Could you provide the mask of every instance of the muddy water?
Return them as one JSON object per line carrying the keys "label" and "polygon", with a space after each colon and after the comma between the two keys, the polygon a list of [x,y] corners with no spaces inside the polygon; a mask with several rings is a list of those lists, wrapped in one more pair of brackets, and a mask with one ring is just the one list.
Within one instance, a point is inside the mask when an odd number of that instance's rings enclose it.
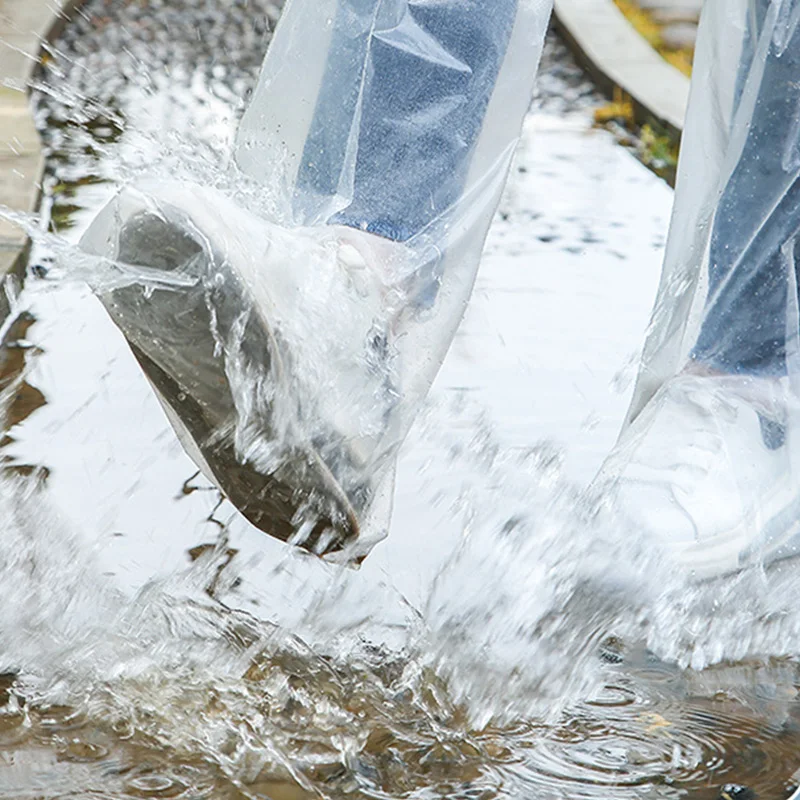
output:
{"label": "muddy water", "polygon": [[[662,627],[653,647],[697,666],[751,650],[786,656],[793,626],[778,627],[784,649],[747,627],[751,620],[788,618],[796,588],[787,578],[781,600],[754,601],[759,582],[725,584],[703,595],[710,634],[698,615],[658,617],[659,606],[635,608],[666,576],[597,523],[579,489],[612,443],[627,400],[630,366],[655,288],[671,199],[668,190],[590,122],[598,97],[555,38],[548,42],[539,93],[512,180],[493,229],[472,307],[401,463],[393,534],[358,573],[340,572],[289,552],[251,529],[195,474],[114,326],[46,240],[38,244],[3,331],[0,377],[5,416],[0,493],[0,798],[15,798],[533,798],[718,797],[724,784],[739,784],[770,800],[789,796],[800,761],[800,707],[797,669],[789,658],[752,659],[691,671],[661,660],[636,639],[640,629]],[[279,6],[262,0],[90,0],[53,52],[37,94],[37,115],[48,149],[44,220],[69,243],[118,182],[143,171],[209,175],[224,168],[235,122],[254,80]],[[622,602],[595,574],[626,559],[638,567]]]}
{"label": "muddy water", "polygon": [[[301,646],[272,645],[241,660],[242,673],[201,681],[196,670],[98,684],[75,706],[37,701],[35,688],[15,685],[12,675],[3,676],[0,694],[0,785],[8,798],[226,798],[415,797],[467,798],[532,797],[676,797],[717,798],[726,782],[746,783],[755,794],[732,794],[737,797],[785,798],[793,788],[800,731],[791,698],[794,671],[775,664],[766,681],[779,681],[777,694],[756,670],[741,667],[721,680],[740,684],[740,691],[706,697],[709,686],[651,666],[636,677],[609,674],[609,683],[589,701],[573,708],[557,725],[521,721],[502,727],[471,728],[463,711],[448,699],[447,687],[432,676],[382,654],[346,667],[313,656]],[[251,631],[239,630],[226,647],[242,651]]]}

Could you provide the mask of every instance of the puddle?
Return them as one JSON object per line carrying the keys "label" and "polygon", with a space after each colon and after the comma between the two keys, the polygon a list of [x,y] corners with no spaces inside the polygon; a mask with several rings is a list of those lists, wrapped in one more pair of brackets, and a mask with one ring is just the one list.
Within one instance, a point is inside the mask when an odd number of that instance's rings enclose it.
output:
{"label": "puddle", "polygon": [[[1,334],[0,385],[5,411],[0,509],[5,528],[0,551],[0,798],[99,798],[552,798],[718,797],[724,783],[742,784],[766,800],[787,798],[800,763],[800,709],[797,668],[789,659],[743,660],[753,651],[783,655],[796,644],[791,576],[770,598],[751,602],[759,582],[732,583],[697,598],[676,584],[662,602],[646,605],[664,577],[624,531],[610,532],[580,491],[613,442],[628,400],[636,354],[655,290],[671,200],[668,189],[590,121],[599,99],[557,39],[549,38],[532,115],[489,242],[472,305],[401,461],[393,532],[358,572],[337,570],[287,550],[251,528],[195,473],[117,330],[88,291],[41,241]],[[44,209],[51,228],[73,243],[116,183],[144,169],[202,173],[225,164],[235,122],[255,78],[279,7],[266,0],[91,0],[54,48],[34,101],[48,156]],[[611,563],[632,580],[609,588],[597,576]],[[696,666],[723,662],[702,671],[671,666],[650,651]],[[739,631],[755,619],[764,625],[744,638]]]}

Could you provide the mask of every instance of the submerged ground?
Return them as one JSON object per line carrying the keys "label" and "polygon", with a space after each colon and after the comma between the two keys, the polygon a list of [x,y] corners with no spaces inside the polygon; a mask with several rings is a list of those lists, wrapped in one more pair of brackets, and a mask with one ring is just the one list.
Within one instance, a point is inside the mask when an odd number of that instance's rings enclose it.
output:
{"label": "submerged ground", "polygon": [[[733,598],[751,617],[744,587],[719,587],[694,618],[667,606],[643,607],[660,574],[628,541],[629,533],[597,523],[597,512],[581,493],[617,436],[658,276],[672,197],[668,188],[591,122],[598,99],[557,38],[548,38],[539,88],[506,193],[495,221],[470,309],[401,460],[393,531],[359,572],[341,571],[292,553],[252,529],[195,474],[120,336],[72,270],[69,247],[118,182],[147,171],[206,174],[223,169],[234,125],[260,64],[278,8],[263,0],[230,3],[194,0],[91,1],[56,45],[36,96],[37,117],[49,151],[44,218],[66,241],[40,241],[4,332],[2,375],[9,410],[2,452],[7,475],[28,476],[23,490],[3,483],[0,504],[5,529],[0,550],[0,797],[7,798],[479,798],[715,797],[728,780],[752,786],[761,798],[786,798],[800,759],[795,667],[785,659],[753,660],[697,672],[660,660],[630,633],[674,643],[675,658],[700,664],[703,635],[725,652],[743,618],[733,615],[709,634],[700,623]],[[624,575],[613,588],[602,576]]]}

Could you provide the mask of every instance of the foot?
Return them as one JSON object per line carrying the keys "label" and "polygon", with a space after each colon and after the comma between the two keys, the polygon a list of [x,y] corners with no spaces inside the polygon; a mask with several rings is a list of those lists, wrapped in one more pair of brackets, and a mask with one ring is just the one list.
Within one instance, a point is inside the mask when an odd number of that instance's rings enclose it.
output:
{"label": "foot", "polygon": [[611,490],[619,513],[645,535],[654,538],[675,561],[697,578],[708,578],[794,554],[800,541],[800,475],[796,461],[796,403],[781,380],[751,377],[680,374],[665,384],[622,436],[597,479]]}
{"label": "foot", "polygon": [[360,560],[388,526],[394,466],[384,435],[396,400],[388,342],[392,325],[387,269],[402,258],[402,247],[350,228],[282,229],[240,209],[218,193],[196,187],[157,184],[143,192],[126,188],[99,214],[81,241],[82,249],[105,260],[93,287],[124,335],[189,455],[250,522],[269,534],[323,555],[343,552],[348,560]]}

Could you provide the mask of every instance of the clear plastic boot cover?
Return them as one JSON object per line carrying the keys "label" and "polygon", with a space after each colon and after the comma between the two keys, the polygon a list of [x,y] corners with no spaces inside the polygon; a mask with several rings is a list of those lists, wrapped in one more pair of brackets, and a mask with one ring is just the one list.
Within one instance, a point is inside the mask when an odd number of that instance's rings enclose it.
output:
{"label": "clear plastic boot cover", "polygon": [[[648,530],[661,528],[665,541],[702,574],[720,573],[796,551],[800,513],[800,453],[797,440],[800,422],[798,272],[800,217],[800,2],[794,0],[706,0],[700,25],[688,114],[682,144],[674,208],[662,278],[629,417],[615,459],[624,461],[625,492],[636,483],[638,499],[627,504],[667,509],[641,522]],[[669,503],[654,502],[657,492],[669,493]]]}
{"label": "clear plastic boot cover", "polygon": [[446,353],[470,295],[484,240],[501,192],[530,99],[552,0],[289,0],[277,28],[256,89],[239,127],[234,156],[241,182],[260,187],[258,201],[245,207],[221,190],[170,181],[147,181],[125,187],[92,223],[81,246],[105,263],[94,287],[116,323],[121,328],[188,451],[203,470],[258,528],[315,552],[352,561],[362,558],[387,532],[397,452]]}

